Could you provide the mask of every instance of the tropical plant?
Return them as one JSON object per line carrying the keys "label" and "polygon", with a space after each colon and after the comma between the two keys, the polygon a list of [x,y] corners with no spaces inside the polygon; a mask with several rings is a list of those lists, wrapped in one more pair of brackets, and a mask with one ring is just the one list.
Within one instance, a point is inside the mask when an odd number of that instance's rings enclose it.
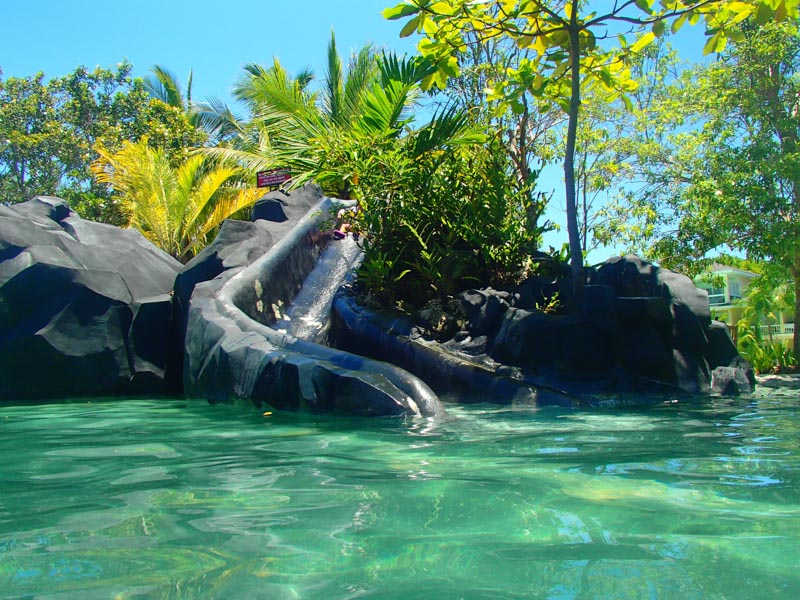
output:
{"label": "tropical plant", "polygon": [[99,158],[91,165],[98,182],[109,185],[117,199],[130,227],[136,228],[158,246],[176,258],[185,262],[200,250],[223,220],[252,205],[261,195],[260,190],[241,186],[238,182],[242,170],[235,168],[209,165],[206,157],[198,154],[191,156],[175,168],[164,150],[150,148],[146,139],[135,143],[127,142],[115,153],[100,146],[96,148]]}
{"label": "tropical plant", "polygon": [[737,345],[740,352],[754,367],[758,373],[777,371],[782,372],[797,366],[797,358],[790,342],[775,340],[772,326],[781,322],[780,314],[792,311],[795,304],[794,287],[783,270],[771,263],[756,263],[749,268],[759,272],[759,277],[752,281],[747,289],[746,296],[738,302],[742,308],[742,316],[737,323]]}
{"label": "tropical plant", "polygon": [[330,195],[358,198],[360,208],[350,223],[360,234],[365,253],[359,280],[381,304],[391,305],[399,301],[415,307],[434,297],[444,298],[468,286],[516,279],[542,230],[525,228],[530,208],[529,186],[519,184],[510,160],[495,137],[484,136],[471,113],[450,104],[440,107],[427,123],[415,128],[413,110],[422,93],[420,82],[434,71],[427,60],[375,53],[368,46],[353,56],[346,71],[331,37],[328,54],[328,67],[320,91],[311,91],[307,74],[291,77],[276,59],[269,69],[249,64],[235,91],[252,113],[229,147],[205,150],[209,155],[252,169],[290,167],[295,185],[314,180]]}
{"label": "tropical plant", "polygon": [[353,132],[348,140],[338,139],[326,146],[325,163],[336,166],[336,177],[350,176],[360,208],[352,217],[351,225],[359,234],[366,255],[358,278],[379,303],[390,306],[398,302],[408,309],[418,308],[433,298],[441,300],[467,288],[487,285],[504,286],[519,281],[530,258],[540,240],[541,229],[536,236],[527,228],[526,193],[511,194],[515,175],[507,155],[491,143],[475,144],[481,137],[468,128],[468,118],[447,136],[448,142],[429,151],[430,139],[443,139],[441,132],[432,131],[451,121],[453,114],[402,136]]}
{"label": "tropical plant", "polygon": [[[798,0],[759,0],[753,1],[715,0],[669,1],[640,0],[611,3],[598,11],[596,4],[577,0],[497,0],[478,2],[471,0],[407,0],[383,12],[388,19],[408,19],[401,32],[402,37],[416,32],[424,35],[418,46],[421,54],[435,62],[437,69],[425,81],[426,85],[445,87],[449,78],[458,75],[457,53],[465,48],[468,35],[477,36],[478,43],[500,37],[512,39],[520,48],[530,48],[534,53],[498,81],[491,97],[518,107],[522,96],[529,91],[536,97],[552,101],[566,113],[568,122],[564,156],[565,198],[573,284],[577,290],[584,284],[584,273],[577,213],[575,159],[577,132],[583,94],[592,89],[597,99],[603,95],[608,102],[634,89],[624,58],[643,49],[666,30],[670,22],[674,32],[685,23],[704,21],[709,38],[704,49],[706,53],[721,51],[730,37],[740,37],[738,24],[750,17],[761,23],[771,20],[796,19],[798,15]],[[628,35],[636,36],[635,42],[629,45]],[[613,38],[617,44],[598,43]]]}
{"label": "tropical plant", "polygon": [[46,81],[42,73],[29,77],[0,80],[0,203],[14,203],[24,201],[37,194],[63,196],[83,217],[118,224],[125,222],[107,191],[93,180],[90,165],[97,156],[93,148],[97,143],[113,150],[126,140],[133,141],[147,137],[151,146],[161,148],[176,160],[183,160],[189,148],[202,144],[206,136],[190,124],[182,111],[150,98],[141,81],[131,77],[131,64],[123,63],[112,69],[97,68],[91,72],[81,66],[68,75]]}
{"label": "tropical plant", "polygon": [[186,112],[191,112],[192,106],[192,90],[193,76],[191,70],[188,76],[185,95],[181,85],[178,80],[177,76],[166,68],[159,65],[154,65],[150,70],[150,75],[145,76],[143,80],[145,89],[151,97],[160,101],[168,105]]}

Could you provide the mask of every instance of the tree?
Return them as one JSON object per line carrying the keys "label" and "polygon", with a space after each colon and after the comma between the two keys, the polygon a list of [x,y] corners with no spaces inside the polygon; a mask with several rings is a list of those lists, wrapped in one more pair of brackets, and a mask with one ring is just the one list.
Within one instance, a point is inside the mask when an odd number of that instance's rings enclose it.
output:
{"label": "tree", "polygon": [[[434,60],[439,70],[428,78],[425,84],[445,87],[448,78],[458,75],[457,52],[464,50],[466,33],[475,33],[479,42],[499,37],[509,37],[520,47],[534,49],[534,56],[507,73],[507,77],[498,83],[493,97],[512,102],[526,91],[557,103],[568,116],[564,163],[565,195],[573,284],[579,290],[584,279],[577,214],[574,159],[578,122],[583,93],[593,89],[598,97],[602,91],[610,101],[635,88],[624,60],[625,55],[640,51],[665,31],[669,21],[675,31],[685,23],[704,21],[708,37],[705,52],[724,50],[728,37],[738,35],[737,24],[751,16],[762,23],[771,19],[798,18],[798,0],[733,1],[729,0],[662,0],[658,7],[653,0],[627,0],[613,3],[603,12],[595,10],[596,4],[574,0],[557,1],[533,0],[496,0],[481,2],[466,0],[408,0],[383,12],[388,19],[410,18],[400,35],[409,35],[416,31],[424,36],[418,47],[421,54]],[[635,35],[636,41],[629,45],[626,36]],[[581,13],[584,8],[592,12]]]}
{"label": "tree", "polygon": [[100,183],[109,185],[118,199],[129,226],[137,228],[150,240],[177,259],[185,262],[205,246],[208,237],[225,219],[250,206],[262,195],[260,190],[240,186],[235,183],[240,173],[238,169],[225,167],[210,167],[205,157],[198,154],[189,157],[176,168],[164,150],[151,148],[145,139],[136,143],[126,142],[117,152],[110,152],[101,146],[96,149],[100,157],[92,164],[92,171]]}
{"label": "tree", "polygon": [[270,68],[249,65],[235,92],[249,105],[252,116],[230,148],[207,149],[206,153],[253,169],[286,166],[292,169],[294,186],[313,179],[331,194],[358,199],[361,210],[348,216],[349,224],[363,235],[359,241],[365,253],[358,281],[385,307],[401,301],[406,308],[419,308],[432,298],[443,300],[480,280],[505,283],[518,277],[530,252],[535,233],[525,229],[520,197],[508,193],[513,186],[514,172],[498,142],[476,132],[472,114],[451,104],[440,106],[429,122],[415,127],[412,110],[421,92],[420,81],[434,71],[427,60],[399,58],[391,54],[376,55],[368,48],[353,56],[346,71],[331,39],[326,76],[318,93],[310,90],[306,76],[290,77],[276,59]]}
{"label": "tree", "polygon": [[[286,165],[295,171],[294,184],[301,184],[318,165],[311,156],[313,140],[336,135],[334,131],[347,130],[362,116],[364,97],[380,82],[377,55],[369,45],[352,55],[346,69],[336,47],[335,37],[333,32],[328,45],[326,71],[320,91],[311,90],[314,73],[307,69],[292,77],[275,57],[270,67],[249,63],[234,87],[234,96],[246,106],[249,116],[245,119],[237,119],[226,105],[218,103],[201,106],[200,123],[224,142],[220,147],[208,149],[206,153],[221,160],[235,163],[252,172]],[[351,183],[347,179],[337,182],[327,179],[326,184],[334,186],[327,191],[346,198]],[[407,106],[394,106],[389,109],[396,118],[401,118]]]}
{"label": "tree", "polygon": [[509,196],[520,196],[523,200],[521,209],[525,211],[530,232],[545,231],[554,228],[549,221],[540,226],[539,221],[549,200],[545,194],[536,191],[536,184],[542,167],[552,159],[553,133],[563,121],[562,113],[534,97],[528,92],[521,95],[513,105],[499,105],[488,102],[487,96],[494,81],[504,76],[508,70],[518,68],[520,62],[529,58],[531,49],[519,48],[511,39],[497,38],[484,40],[480,43],[475,33],[466,32],[465,37],[467,41],[464,51],[457,54],[459,75],[450,79],[443,92],[448,99],[475,115],[475,119],[497,138],[498,143],[490,147],[504,151],[510,161],[514,176],[512,189],[507,190]]}
{"label": "tree", "polygon": [[[768,261],[794,286],[795,322],[800,322],[800,307],[797,302],[800,279],[800,123],[799,104],[800,33],[795,22],[760,26],[752,23],[742,27],[742,37],[725,52],[718,61],[689,72],[671,88],[661,107],[662,118],[669,119],[671,129],[678,132],[664,137],[657,152],[648,143],[640,146],[638,162],[648,185],[637,198],[619,208],[639,218],[620,221],[616,233],[647,232],[643,239],[652,245],[652,253],[671,266],[691,268],[691,263],[726,248],[745,253],[750,260]],[[796,333],[793,345],[796,356],[800,350]]]}
{"label": "tree", "polygon": [[193,78],[192,71],[189,72],[185,94],[175,74],[164,67],[159,65],[155,65],[150,69],[150,74],[143,79],[144,88],[152,98],[159,100],[165,104],[179,109],[190,114],[192,107],[192,86]]}
{"label": "tree", "polygon": [[0,202],[13,203],[24,201],[37,194],[64,196],[82,216],[119,224],[123,220],[105,189],[95,184],[89,166],[96,156],[94,147],[98,142],[107,147],[118,147],[123,141],[147,138],[153,147],[163,148],[173,160],[182,160],[191,147],[201,144],[206,136],[189,123],[182,111],[150,98],[141,81],[130,78],[131,65],[124,63],[113,69],[98,68],[90,72],[81,66],[67,76],[52,79],[45,84],[43,74],[0,81]]}

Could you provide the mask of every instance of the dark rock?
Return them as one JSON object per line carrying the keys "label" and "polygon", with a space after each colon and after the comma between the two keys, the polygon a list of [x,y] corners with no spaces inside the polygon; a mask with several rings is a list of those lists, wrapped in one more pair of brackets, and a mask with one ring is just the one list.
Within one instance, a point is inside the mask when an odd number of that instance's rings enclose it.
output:
{"label": "dark rock", "polygon": [[509,302],[511,295],[507,292],[498,291],[491,288],[481,290],[470,290],[460,293],[459,298],[466,318],[469,332],[474,336],[481,337],[495,334],[500,325],[502,316],[509,307]]}
{"label": "dark rock", "polygon": [[563,279],[556,277],[547,277],[535,275],[529,277],[515,288],[513,292],[513,303],[514,307],[528,310],[540,309],[558,295],[560,295],[560,287],[559,283]]}
{"label": "dark rock", "polygon": [[308,213],[310,209],[319,203],[323,196],[320,187],[314,184],[309,184],[289,192],[277,191],[267,193],[254,205],[251,217],[251,221],[264,220],[276,223],[283,223],[290,221],[295,224]]}
{"label": "dark rock", "polygon": [[674,381],[680,388],[693,395],[704,395],[710,393],[710,371],[708,364],[703,355],[689,350],[684,350],[677,348],[673,348],[673,362],[675,377]]}
{"label": "dark rock", "polygon": [[617,297],[613,287],[606,285],[585,285],[577,298],[573,299],[572,313],[593,322],[600,327],[609,331],[617,330]]}
{"label": "dark rock", "polygon": [[511,308],[506,314],[501,327],[492,345],[492,357],[502,363],[517,366],[535,373],[545,374],[550,372],[570,374],[577,379],[596,377],[613,368],[613,354],[610,349],[612,338],[595,323],[575,316],[549,315],[536,311],[527,311]]}
{"label": "dark rock", "polygon": [[415,325],[421,330],[422,335],[430,339],[434,339],[440,342],[444,342],[450,339],[460,330],[465,314],[460,302],[452,299],[444,305],[440,300],[435,299],[430,301],[421,309],[414,314]]}
{"label": "dark rock", "polygon": [[289,204],[282,198],[271,198],[265,197],[260,200],[254,205],[252,215],[252,220],[265,220],[280,223],[290,219],[286,214],[285,208]]}
{"label": "dark rock", "polygon": [[61,198],[37,197],[25,203],[0,208],[0,340],[0,399],[61,397],[75,395],[163,393],[169,340],[171,305],[169,294],[180,263],[150,243],[138,232],[80,219]]}
{"label": "dark rock", "polygon": [[725,323],[718,321],[712,321],[706,331],[707,341],[708,339],[707,357],[710,368],[713,369],[720,366],[730,366],[734,360],[739,358],[739,354],[736,347],[731,338],[728,327]]}
{"label": "dark rock", "polygon": [[614,344],[614,355],[619,366],[626,372],[642,378],[654,381],[675,382],[675,375],[672,363],[673,357],[670,341],[659,334],[653,326],[645,320],[635,324],[627,324],[622,326],[613,334]]}
{"label": "dark rock", "polygon": [[660,268],[634,255],[628,255],[623,257],[612,257],[591,273],[588,278],[588,283],[596,285],[608,285],[614,288],[619,297],[646,297],[659,296],[656,274]]}
{"label": "dark rock", "polygon": [[720,366],[713,369],[711,376],[711,390],[713,394],[724,396],[734,396],[751,394],[754,388],[754,384],[745,370],[737,367]]}
{"label": "dark rock", "polygon": [[[470,290],[459,295],[467,317],[467,327],[438,345],[412,336],[406,340],[382,333],[360,336],[359,349],[375,357],[399,362],[428,381],[452,381],[455,376],[466,387],[479,386],[481,390],[496,392],[502,388],[516,395],[515,384],[549,392],[537,394],[536,403],[603,406],[617,401],[604,399],[610,396],[643,403],[707,394],[711,389],[712,370],[721,365],[740,370],[736,377],[754,381],[751,367],[738,355],[723,326],[711,323],[707,294],[696,288],[690,279],[631,255],[613,258],[588,273],[588,284],[568,302],[568,314],[548,314],[535,309],[557,293],[554,279],[540,276],[532,277],[508,296],[494,290]],[[372,319],[374,329],[380,331],[380,315],[358,314],[345,298],[333,306],[344,313],[339,319],[350,333],[371,329],[362,323]],[[507,388],[484,382],[492,378],[512,378],[516,383]],[[436,369],[424,365],[425,359],[437,364]],[[449,360],[442,357],[439,352],[452,355]]]}

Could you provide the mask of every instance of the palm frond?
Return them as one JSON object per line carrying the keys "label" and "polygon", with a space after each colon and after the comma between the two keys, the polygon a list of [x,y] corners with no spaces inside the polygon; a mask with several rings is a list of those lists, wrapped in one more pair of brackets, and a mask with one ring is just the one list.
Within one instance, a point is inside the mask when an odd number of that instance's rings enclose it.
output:
{"label": "palm frond", "polygon": [[451,106],[436,113],[428,124],[416,131],[411,140],[411,155],[415,157],[421,156],[435,149],[441,149],[448,146],[452,147],[460,145],[478,144],[486,142],[486,136],[474,127],[468,113],[459,110],[457,106]]}
{"label": "palm frond", "polygon": [[151,74],[144,77],[143,82],[146,90],[150,96],[176,108],[185,109],[183,94],[177,76],[167,69],[159,65],[154,65],[150,70]]}
{"label": "palm frond", "polygon": [[218,143],[226,143],[243,134],[246,123],[238,116],[220,99],[214,96],[208,98],[206,102],[197,103],[192,106],[190,114],[190,122],[197,127],[204,130],[210,137]]}
{"label": "palm frond", "polygon": [[340,123],[346,127],[351,122],[358,117],[364,96],[376,79],[378,68],[375,53],[371,45],[366,45],[359,52],[351,57],[347,72],[347,79],[344,86],[341,112],[342,116]]}
{"label": "palm frond", "polygon": [[360,118],[356,127],[365,134],[372,135],[382,132],[394,132],[398,134],[407,121],[404,117],[406,108],[413,99],[414,91],[411,86],[395,81],[391,81],[385,86],[374,84],[364,98]]}
{"label": "palm frond", "polygon": [[343,80],[344,78],[341,58],[337,51],[334,32],[332,31],[327,50],[327,60],[326,71],[323,83],[323,88],[321,101],[323,109],[327,114],[328,118],[334,122],[339,122],[342,117],[343,91],[344,85]]}
{"label": "palm frond", "polygon": [[383,52],[378,60],[378,66],[380,71],[382,84],[386,85],[390,81],[398,81],[409,85],[419,83],[426,77],[436,72],[436,65],[430,60],[426,58],[417,56],[410,58],[406,56],[399,57],[394,53],[389,53]]}

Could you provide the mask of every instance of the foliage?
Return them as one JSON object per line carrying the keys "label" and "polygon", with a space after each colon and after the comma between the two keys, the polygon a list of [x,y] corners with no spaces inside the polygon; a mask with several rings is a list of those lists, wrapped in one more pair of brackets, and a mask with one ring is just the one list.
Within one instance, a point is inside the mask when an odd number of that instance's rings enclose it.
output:
{"label": "foliage", "polygon": [[[534,96],[554,102],[569,116],[564,162],[567,222],[572,258],[573,283],[579,288],[583,281],[583,264],[580,247],[575,190],[575,146],[582,95],[591,89],[598,98],[614,99],[635,87],[625,66],[624,55],[639,52],[665,31],[668,23],[674,31],[686,23],[705,22],[708,37],[705,52],[723,51],[728,38],[740,36],[737,24],[750,17],[760,22],[798,17],[798,0],[765,0],[748,2],[727,0],[670,1],[639,0],[615,3],[605,12],[592,11],[595,5],[575,0],[550,2],[543,0],[497,0],[482,2],[467,0],[408,0],[383,12],[388,19],[408,19],[400,36],[422,33],[423,37],[418,46],[420,53],[436,63],[438,69],[426,78],[425,85],[445,87],[448,79],[458,75],[457,53],[466,49],[466,34],[475,34],[479,43],[498,37],[511,38],[519,47],[533,49],[532,57],[520,62],[518,69],[509,69],[502,80],[498,81],[492,96],[519,110],[520,97],[529,90]],[[618,44],[598,43],[613,37]],[[627,41],[628,34],[637,37],[633,44]]]}
{"label": "foliage", "polygon": [[[467,288],[485,285],[503,286],[519,281],[542,232],[531,232],[527,227],[526,209],[527,193],[509,197],[513,175],[506,158],[501,151],[480,145],[466,145],[448,150],[445,156],[430,154],[415,157],[388,139],[368,153],[342,155],[342,165],[361,175],[355,188],[361,208],[353,217],[353,227],[362,234],[365,258],[359,277],[367,283],[373,295],[385,305],[400,300],[410,308],[421,306],[434,297],[443,300]],[[377,264],[389,265],[379,282],[373,276]],[[405,144],[414,144],[412,134]]]}
{"label": "foliage", "polygon": [[794,370],[797,366],[797,360],[791,345],[788,341],[784,342],[759,340],[754,336],[751,330],[740,330],[738,348],[740,353],[753,367],[758,374],[771,373],[780,373]]}
{"label": "foliage", "polygon": [[209,165],[203,155],[192,155],[175,168],[164,150],[150,148],[146,139],[135,143],[127,142],[115,153],[100,146],[96,149],[100,157],[91,166],[98,182],[110,185],[119,201],[122,212],[127,217],[129,226],[137,228],[149,239],[176,258],[186,261],[205,245],[208,237],[226,218],[251,205],[261,196],[260,190],[236,185],[235,181],[240,174],[239,169]]}
{"label": "foliage", "polygon": [[106,189],[93,182],[89,166],[97,155],[93,149],[98,142],[109,148],[118,147],[124,141],[148,138],[153,147],[162,148],[174,160],[182,160],[188,148],[201,144],[205,136],[188,122],[182,111],[149,97],[141,82],[130,77],[131,65],[124,63],[113,69],[96,68],[93,72],[80,67],[68,75],[45,82],[43,73],[28,77],[0,80],[0,203],[14,203],[24,201],[35,195],[62,195],[85,217],[119,224],[124,220]]}
{"label": "foliage", "polygon": [[[619,209],[627,217],[618,222],[615,235],[651,244],[651,252],[666,265],[675,268],[697,268],[699,261],[725,248],[746,254],[749,259],[769,262],[794,288],[796,322],[800,321],[800,306],[797,301],[800,279],[800,166],[798,148],[800,133],[797,99],[800,92],[800,34],[796,24],[742,25],[742,37],[715,62],[688,72],[665,93],[652,118],[670,132],[660,136],[657,143],[647,142],[639,145],[637,161],[648,185]],[[797,354],[798,339],[795,335],[794,349]]]}
{"label": "foliage", "polygon": [[785,271],[770,263],[747,264],[760,276],[751,282],[747,289],[747,295],[741,302],[743,313],[737,324],[738,333],[737,344],[740,352],[753,366],[758,373],[774,372],[782,372],[797,366],[796,356],[790,343],[778,341],[774,339],[771,325],[781,323],[780,313],[792,311],[795,304],[795,291],[792,282]]}
{"label": "foliage", "polygon": [[[521,48],[510,39],[498,37],[481,40],[475,32],[465,32],[465,49],[456,55],[459,67],[459,76],[451,78],[442,93],[472,115],[486,130],[491,131],[498,141],[496,147],[508,155],[515,178],[509,182],[513,185],[512,194],[527,189],[528,225],[531,231],[536,231],[549,199],[544,193],[535,191],[535,185],[542,167],[553,159],[554,133],[563,121],[563,114],[545,102],[540,101],[528,91],[523,92],[514,105],[495,103],[487,101],[495,81],[503,78],[509,70],[519,68],[520,63],[529,59],[532,49]],[[543,227],[552,228],[552,223],[545,223]]]}
{"label": "foliage", "polygon": [[452,105],[440,107],[428,123],[414,128],[413,110],[421,92],[420,81],[433,71],[428,61],[376,53],[368,46],[352,56],[346,70],[332,38],[329,46],[327,71],[320,91],[312,91],[308,72],[292,78],[275,59],[269,68],[248,64],[235,92],[249,107],[250,119],[237,125],[227,147],[205,150],[208,155],[251,169],[290,167],[294,185],[316,180],[328,194],[359,199],[360,209],[349,224],[359,233],[366,254],[359,275],[359,282],[382,304],[420,306],[433,297],[445,298],[469,285],[515,280],[542,231],[524,228],[532,190],[516,180],[511,162],[497,140],[481,134],[471,114]]}

